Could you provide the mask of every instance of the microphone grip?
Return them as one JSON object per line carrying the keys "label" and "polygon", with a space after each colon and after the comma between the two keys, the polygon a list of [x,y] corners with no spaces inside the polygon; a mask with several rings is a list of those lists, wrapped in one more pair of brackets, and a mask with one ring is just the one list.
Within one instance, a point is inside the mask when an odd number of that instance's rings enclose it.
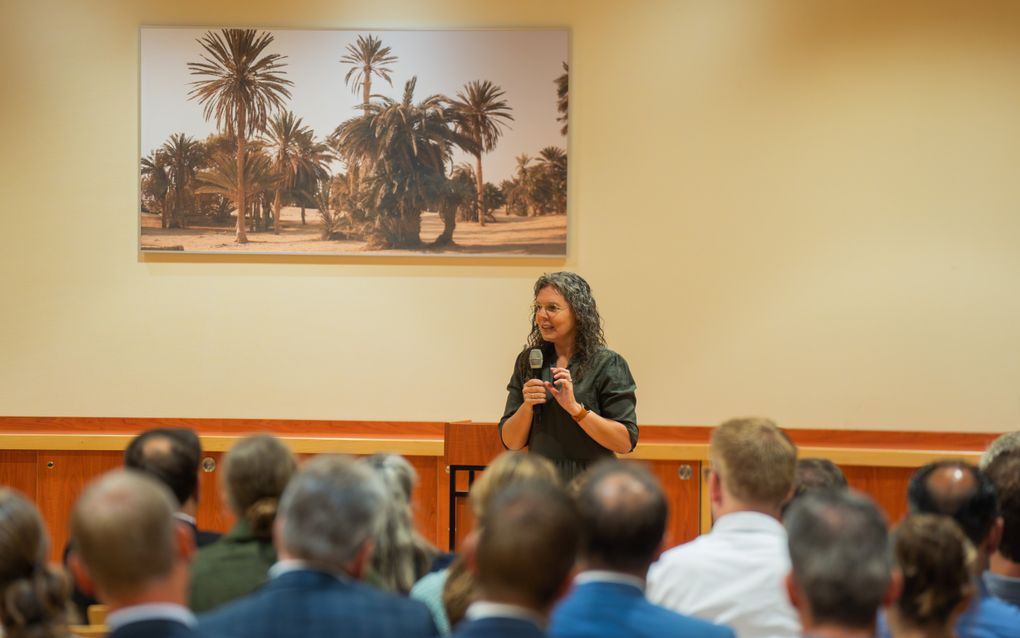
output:
{"label": "microphone grip", "polygon": [[[541,423],[542,409],[542,405],[533,405],[533,410],[532,427]],[[532,368],[530,375],[531,379],[541,379],[541,368]]]}

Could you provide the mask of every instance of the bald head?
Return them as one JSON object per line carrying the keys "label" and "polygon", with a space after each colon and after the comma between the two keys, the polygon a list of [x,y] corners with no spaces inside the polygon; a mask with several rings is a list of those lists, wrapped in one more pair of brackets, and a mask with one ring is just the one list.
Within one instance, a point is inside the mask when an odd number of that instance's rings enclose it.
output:
{"label": "bald head", "polygon": [[994,525],[997,514],[995,489],[988,477],[975,466],[962,461],[946,460],[930,464],[919,469],[912,477],[908,489],[909,506],[912,513],[925,513],[945,515],[953,518],[975,546],[981,546]]}
{"label": "bald head", "polygon": [[90,484],[76,503],[71,522],[75,551],[98,588],[111,598],[120,598],[135,593],[171,573],[177,557],[176,504],[169,490],[152,478],[135,471],[118,470],[106,474]]}
{"label": "bald head", "polygon": [[667,502],[660,486],[647,470],[635,464],[610,460],[595,465],[584,480],[577,498],[578,509],[583,531],[581,552],[588,567],[631,573],[643,577],[657,554],[664,534],[668,510]]}

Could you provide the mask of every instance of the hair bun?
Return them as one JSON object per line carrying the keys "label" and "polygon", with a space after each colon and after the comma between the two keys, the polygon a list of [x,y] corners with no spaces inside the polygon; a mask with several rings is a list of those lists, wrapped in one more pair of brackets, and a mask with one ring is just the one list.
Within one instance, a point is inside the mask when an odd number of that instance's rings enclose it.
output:
{"label": "hair bun", "polygon": [[255,537],[260,540],[270,540],[272,537],[272,529],[276,516],[279,503],[279,499],[275,497],[264,497],[254,502],[245,513],[245,518],[249,524]]}

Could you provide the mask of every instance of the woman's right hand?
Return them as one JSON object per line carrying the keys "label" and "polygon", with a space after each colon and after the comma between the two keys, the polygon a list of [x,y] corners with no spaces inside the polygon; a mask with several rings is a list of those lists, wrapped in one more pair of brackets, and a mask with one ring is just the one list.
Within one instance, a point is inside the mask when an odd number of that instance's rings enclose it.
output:
{"label": "woman's right hand", "polygon": [[547,392],[542,379],[530,379],[524,385],[522,389],[522,393],[524,404],[530,408],[546,403]]}

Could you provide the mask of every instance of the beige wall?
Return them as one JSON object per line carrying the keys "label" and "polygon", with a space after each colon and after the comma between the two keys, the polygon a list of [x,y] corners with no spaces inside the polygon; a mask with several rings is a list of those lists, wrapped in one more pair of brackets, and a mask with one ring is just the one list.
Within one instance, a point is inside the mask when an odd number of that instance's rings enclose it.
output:
{"label": "beige wall", "polygon": [[639,416],[645,424],[711,424],[733,415],[765,413],[792,427],[1000,430],[1020,428],[1020,14],[1017,3],[804,2],[473,0],[333,0],[328,2],[4,0],[0,5],[0,52],[3,62],[0,132],[0,415],[88,415],[436,420],[494,420],[501,411],[512,358],[524,340],[531,281],[561,263],[540,261],[138,258],[136,251],[138,28],[141,24],[240,25],[322,28],[566,26],[572,30],[570,257],[564,265],[587,276],[597,293],[611,346],[628,357],[639,383]]}

